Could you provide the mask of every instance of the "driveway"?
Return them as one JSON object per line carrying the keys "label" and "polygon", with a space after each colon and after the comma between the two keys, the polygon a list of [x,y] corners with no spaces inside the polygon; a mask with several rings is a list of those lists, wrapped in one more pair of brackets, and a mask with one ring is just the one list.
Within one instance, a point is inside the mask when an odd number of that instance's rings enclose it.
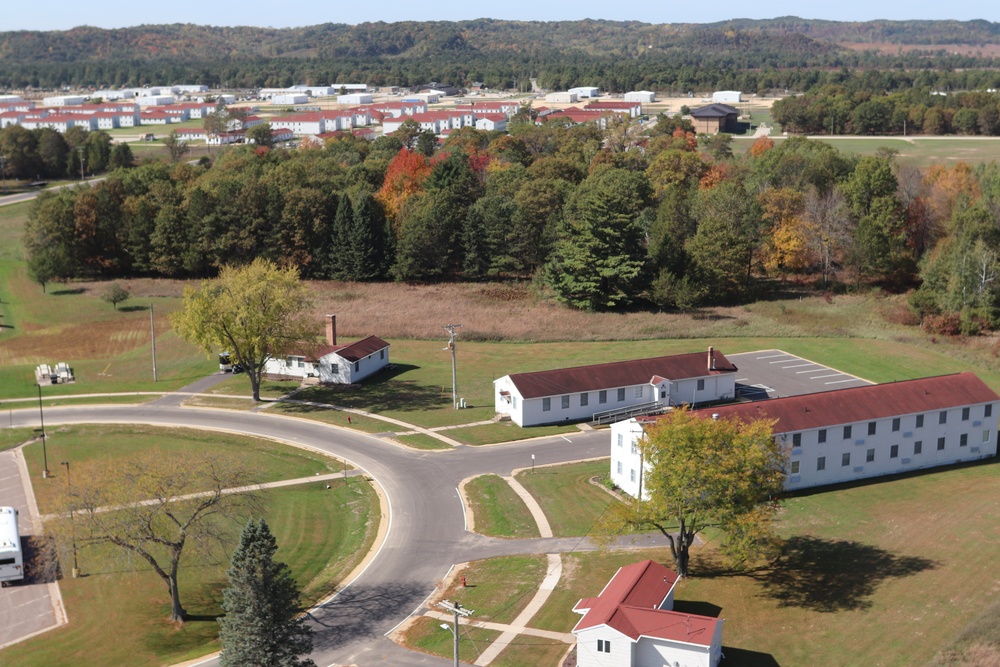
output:
{"label": "driveway", "polygon": [[738,396],[755,400],[793,396],[869,385],[873,383],[858,377],[780,350],[762,350],[753,352],[726,355],[738,368],[736,383]]}

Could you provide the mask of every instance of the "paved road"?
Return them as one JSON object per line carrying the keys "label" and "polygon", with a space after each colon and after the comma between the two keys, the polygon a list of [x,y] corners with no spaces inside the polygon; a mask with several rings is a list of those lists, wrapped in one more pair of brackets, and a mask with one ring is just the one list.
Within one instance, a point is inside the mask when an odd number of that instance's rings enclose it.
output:
{"label": "paved road", "polygon": [[[318,666],[347,665],[448,666],[450,661],[405,651],[383,636],[421,605],[453,563],[506,554],[564,550],[575,546],[588,547],[577,540],[499,540],[476,535],[464,530],[464,513],[456,488],[461,479],[483,473],[509,474],[512,469],[531,465],[531,454],[539,465],[607,455],[609,447],[607,432],[582,433],[507,445],[428,452],[405,449],[369,436],[319,423],[267,414],[188,409],[162,403],[131,406],[48,407],[45,412],[46,424],[91,423],[135,423],[217,429],[266,437],[312,446],[344,458],[368,472],[385,491],[390,511],[388,535],[381,549],[361,577],[313,615],[317,635],[313,657]],[[12,413],[15,426],[36,426],[37,415],[28,409]],[[49,441],[50,456],[58,457],[58,438]]]}
{"label": "paved road", "polygon": [[[50,192],[67,188],[71,188],[80,185],[79,181],[59,186],[12,195],[0,196],[0,206],[10,205],[32,200],[36,198],[43,192]],[[85,182],[88,184],[95,184],[106,179],[103,177],[89,179]]]}

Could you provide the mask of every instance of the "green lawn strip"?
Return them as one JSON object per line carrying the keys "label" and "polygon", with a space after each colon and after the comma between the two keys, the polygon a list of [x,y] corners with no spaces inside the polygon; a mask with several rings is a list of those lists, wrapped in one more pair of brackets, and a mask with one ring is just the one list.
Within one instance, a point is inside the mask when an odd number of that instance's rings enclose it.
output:
{"label": "green lawn strip", "polygon": [[534,472],[527,470],[518,473],[515,477],[531,494],[540,505],[548,520],[555,536],[585,536],[590,534],[596,522],[612,501],[612,496],[603,490],[589,483],[590,477],[608,475],[609,458],[594,461],[536,468]]}
{"label": "green lawn strip", "polygon": [[452,449],[452,446],[434,437],[421,433],[416,434],[396,436],[393,439],[403,444],[417,449],[432,450]]}
{"label": "green lawn strip", "polygon": [[459,575],[466,577],[467,587],[462,587],[458,576],[448,588],[441,592],[441,598],[460,602],[464,608],[476,610],[472,619],[502,623],[509,623],[515,619],[535,595],[546,573],[546,559],[544,555],[522,555],[501,557],[471,562]]}
{"label": "green lawn strip", "polygon": [[[155,400],[160,396],[146,394],[138,395],[125,394],[119,395],[112,394],[107,396],[79,396],[68,395],[54,399],[45,399],[44,407],[91,405],[114,404],[139,404]],[[37,402],[33,405],[29,402],[20,402],[14,403],[4,403],[6,407],[12,408],[16,406],[22,408],[37,408]]]}
{"label": "green lawn strip", "polygon": [[[396,424],[372,417],[365,416],[321,406],[306,405],[292,402],[282,402],[270,408],[268,412],[309,419],[353,429],[367,433],[382,433],[409,430]],[[292,400],[299,400],[301,396],[297,394]]]}
{"label": "green lawn strip", "polygon": [[32,428],[0,428],[0,451],[13,448],[29,440],[37,435]]}
{"label": "green lawn strip", "polygon": [[469,445],[480,445],[514,441],[537,437],[579,433],[579,429],[575,426],[540,426],[524,428],[508,421],[469,427],[452,429],[441,432],[449,437]]}
{"label": "green lawn strip", "polygon": [[[209,389],[205,393],[213,394],[252,395],[250,381],[245,373],[236,373],[228,376],[223,380]],[[300,385],[299,381],[280,381],[264,379],[261,383],[260,390],[260,396],[270,398],[277,398],[299,389]]]}
{"label": "green lawn strip", "polygon": [[23,451],[40,511],[49,512],[61,493],[64,482],[61,461],[68,461],[72,465],[99,462],[112,466],[117,459],[138,450],[162,452],[166,456],[174,456],[181,462],[186,454],[208,450],[238,457],[253,464],[261,482],[300,478],[340,471],[343,467],[336,459],[311,451],[260,439],[226,433],[136,425],[89,425],[85,426],[62,426],[47,429],[47,450],[50,479],[42,479],[43,455],[41,442],[28,445]]}
{"label": "green lawn strip", "polygon": [[548,666],[561,665],[559,661],[567,652],[569,645],[559,641],[545,638],[522,634],[513,639],[494,661],[490,662],[491,667],[524,667],[528,665]]}
{"label": "green lawn strip", "polygon": [[488,474],[477,477],[467,483],[465,488],[474,518],[476,533],[497,537],[518,538],[540,537],[537,525],[523,500],[517,495],[506,481],[497,475]]}
{"label": "green lawn strip", "polygon": [[261,404],[255,403],[249,396],[245,399],[239,398],[208,396],[193,396],[185,399],[183,403],[184,407],[198,407],[215,408],[242,411],[250,411]]}
{"label": "green lawn strip", "polygon": [[[454,648],[452,631],[440,627],[443,621],[429,617],[416,618],[406,631],[405,642],[408,647],[429,654],[452,659]],[[494,641],[500,636],[499,632],[469,625],[460,625],[459,657],[462,663],[473,664],[480,654]]]}
{"label": "green lawn strip", "polygon": [[[219,649],[217,615],[221,614],[221,597],[226,581],[229,554],[210,559],[185,554],[180,575],[181,600],[192,619],[179,628],[168,622],[169,598],[161,579],[135,559],[130,564],[109,547],[85,546],[79,553],[84,578],[61,580],[60,585],[70,624],[0,651],[0,664],[29,667],[62,664],[99,667],[121,665],[152,667],[188,660]],[[279,545],[276,559],[286,563],[305,592],[303,602],[317,602],[332,592],[340,577],[352,570],[370,549],[377,530],[377,499],[369,486],[356,479],[334,483],[329,491],[325,483],[266,491],[268,509],[266,517]],[[232,526],[234,546],[240,526]],[[364,525],[371,518],[375,524]]]}

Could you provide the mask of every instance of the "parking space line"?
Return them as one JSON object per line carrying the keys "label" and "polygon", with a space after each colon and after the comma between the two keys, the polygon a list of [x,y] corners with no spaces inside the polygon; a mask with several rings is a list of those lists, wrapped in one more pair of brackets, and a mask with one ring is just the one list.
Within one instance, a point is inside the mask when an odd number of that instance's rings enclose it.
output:
{"label": "parking space line", "polygon": [[820,379],[839,376],[843,376],[846,374],[838,372],[826,375],[823,375],[807,378],[811,380],[814,379]]}
{"label": "parking space line", "polygon": [[826,370],[830,370],[831,369],[823,368],[822,367],[818,369],[813,369],[802,371],[796,371],[796,374],[814,373],[818,372],[822,372]]}
{"label": "parking space line", "polygon": [[809,363],[801,363],[803,364],[799,364],[781,367],[784,369],[797,368],[797,367],[812,366],[817,365],[819,364]]}
{"label": "parking space line", "polygon": [[851,377],[852,378],[845,380],[834,381],[823,383],[827,385],[836,384],[856,381],[859,379]]}
{"label": "parking space line", "polygon": [[779,357],[782,357],[791,356],[786,353],[781,353],[783,354],[765,355],[767,356],[756,357],[755,359],[759,360],[762,359],[767,359]]}
{"label": "parking space line", "polygon": [[734,381],[736,382],[744,382],[750,378],[739,378]]}
{"label": "parking space line", "polygon": [[777,364],[786,363],[790,361],[795,361],[795,359],[780,359],[782,360],[768,362],[772,365]]}

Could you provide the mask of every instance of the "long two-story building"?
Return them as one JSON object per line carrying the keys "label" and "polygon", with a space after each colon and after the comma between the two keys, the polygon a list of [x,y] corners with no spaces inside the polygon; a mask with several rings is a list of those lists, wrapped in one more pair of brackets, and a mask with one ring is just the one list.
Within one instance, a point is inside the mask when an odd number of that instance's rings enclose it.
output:
{"label": "long two-story building", "polygon": [[[973,373],[963,373],[746,403],[727,405],[693,412],[706,419],[735,419],[741,421],[774,420],[773,434],[787,450],[786,490],[794,490],[845,482],[992,457],[997,453],[998,406],[1000,397]],[[621,490],[634,497],[647,492],[642,487],[643,464],[638,444],[644,433],[644,426],[656,418],[639,417],[615,423],[611,429],[611,479]]]}

